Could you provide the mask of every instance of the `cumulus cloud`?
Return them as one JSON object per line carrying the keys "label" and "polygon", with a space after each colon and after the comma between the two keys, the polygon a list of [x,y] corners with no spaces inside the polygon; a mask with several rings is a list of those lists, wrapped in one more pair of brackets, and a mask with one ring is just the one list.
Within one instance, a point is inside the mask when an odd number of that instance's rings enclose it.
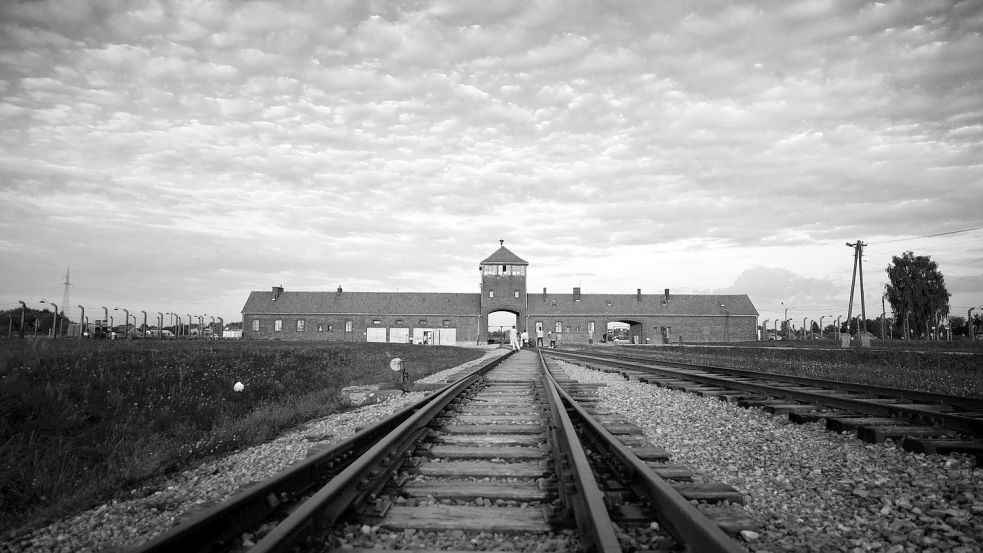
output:
{"label": "cumulus cloud", "polygon": [[[769,6],[740,2],[671,3],[529,2],[159,2],[111,5],[98,2],[48,0],[0,4],[0,196],[4,201],[4,250],[19,270],[4,276],[4,289],[19,290],[38,280],[30,271],[61,275],[65,263],[93,276],[104,270],[165,289],[176,280],[161,276],[167,271],[197,276],[168,296],[191,303],[211,294],[206,274],[221,275],[239,291],[276,279],[312,287],[352,281],[371,288],[453,291],[473,284],[468,271],[454,281],[455,264],[470,267],[505,237],[516,253],[538,263],[544,284],[568,288],[572,279],[584,280],[593,289],[635,290],[640,276],[697,290],[728,290],[771,305],[762,294],[782,291],[791,302],[816,308],[843,303],[842,241],[918,235],[979,226],[983,93],[983,14],[968,1],[845,3],[799,0]],[[963,304],[983,301],[968,282],[979,273],[979,254],[946,250]],[[119,232],[113,252],[98,248],[92,233]],[[240,306],[232,293],[223,307],[230,319]]]}

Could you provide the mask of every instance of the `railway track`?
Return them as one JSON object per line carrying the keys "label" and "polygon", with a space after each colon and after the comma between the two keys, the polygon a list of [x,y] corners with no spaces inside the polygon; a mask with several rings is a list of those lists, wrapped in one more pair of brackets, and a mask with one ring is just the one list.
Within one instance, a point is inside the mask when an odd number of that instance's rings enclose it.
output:
{"label": "railway track", "polygon": [[578,384],[538,353],[527,349],[485,364],[410,407],[262,483],[254,485],[224,503],[203,511],[169,532],[133,550],[142,553],[162,551],[299,551],[427,549],[494,550],[507,541],[513,550],[533,550],[552,541],[558,550],[615,552],[643,550],[744,551],[734,536],[752,524],[739,507],[744,497],[726,484],[704,482],[685,467],[672,463],[663,449],[646,441],[638,428],[611,414],[593,407],[595,386]]}
{"label": "railway track", "polygon": [[900,442],[903,449],[914,452],[947,454],[955,452],[975,455],[979,466],[983,466],[983,403],[980,399],[776,374],[741,369],[662,361],[600,353],[584,353],[560,350],[544,350],[548,356],[573,362],[600,370],[620,373],[626,378],[738,403],[743,406],[761,408],[771,413],[787,415],[792,422],[803,423],[824,420],[828,429],[835,431],[855,431],[860,439],[874,444],[890,439]]}

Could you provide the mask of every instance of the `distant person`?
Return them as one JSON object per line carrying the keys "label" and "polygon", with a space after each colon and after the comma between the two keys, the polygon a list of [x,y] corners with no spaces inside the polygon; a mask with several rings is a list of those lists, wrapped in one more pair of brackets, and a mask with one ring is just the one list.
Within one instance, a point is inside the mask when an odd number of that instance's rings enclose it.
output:
{"label": "distant person", "polygon": [[543,347],[544,344],[543,341],[544,336],[542,327],[538,326],[536,330],[537,342],[537,347]]}
{"label": "distant person", "polygon": [[519,348],[519,340],[517,331],[514,325],[509,331],[510,344],[513,351],[518,350]]}
{"label": "distant person", "polygon": [[528,345],[529,334],[525,329],[521,334],[521,341],[522,347],[527,347]]}
{"label": "distant person", "polygon": [[548,333],[549,348],[553,349],[554,348],[556,347],[556,340],[555,336],[552,331]]}

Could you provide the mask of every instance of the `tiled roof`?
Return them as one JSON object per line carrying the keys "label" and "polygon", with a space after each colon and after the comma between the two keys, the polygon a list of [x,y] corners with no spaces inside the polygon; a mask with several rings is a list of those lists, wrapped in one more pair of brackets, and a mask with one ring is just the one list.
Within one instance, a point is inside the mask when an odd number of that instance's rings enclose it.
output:
{"label": "tiled roof", "polygon": [[252,291],[249,296],[241,312],[250,314],[325,313],[338,314],[351,313],[355,314],[428,315],[476,315],[480,313],[480,295],[475,293],[424,293],[402,292],[334,292],[300,291],[283,291],[274,302],[272,291]]}
{"label": "tiled roof", "polygon": [[530,293],[528,297],[528,316],[579,315],[598,314],[627,315],[714,316],[758,316],[757,312],[747,295],[697,295],[671,294],[669,304],[663,303],[665,298],[664,294],[642,294],[640,301],[636,294],[580,294],[580,301],[575,301],[573,294],[547,294],[545,302],[542,294]]}
{"label": "tiled roof", "polygon": [[525,261],[506,248],[502,245],[499,249],[486,259],[480,262],[480,265],[494,264],[528,265],[528,262]]}
{"label": "tiled roof", "polygon": [[[275,302],[271,291],[252,291],[242,310],[244,314],[278,314],[309,313],[395,315],[478,315],[480,311],[480,295],[472,293],[354,292],[283,291]],[[548,294],[544,302],[542,294],[530,293],[528,297],[528,316],[595,315],[628,316],[633,315],[702,316],[759,316],[747,295],[698,295],[672,294],[668,304],[664,304],[664,294],[642,294],[640,302],[636,294],[582,294],[579,301],[575,301],[573,294]]]}

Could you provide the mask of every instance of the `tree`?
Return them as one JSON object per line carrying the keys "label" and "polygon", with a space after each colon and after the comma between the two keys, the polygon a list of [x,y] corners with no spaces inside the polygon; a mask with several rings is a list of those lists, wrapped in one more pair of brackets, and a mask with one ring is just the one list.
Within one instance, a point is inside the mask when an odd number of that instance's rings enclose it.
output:
{"label": "tree", "polygon": [[951,328],[953,336],[968,336],[968,327],[966,319],[961,317],[955,316],[949,317],[949,321]]}
{"label": "tree", "polygon": [[949,301],[950,295],[945,286],[944,278],[936,262],[932,261],[929,256],[915,256],[912,251],[907,251],[900,257],[896,256],[892,257],[892,263],[885,268],[890,282],[886,287],[887,299],[898,323],[907,326],[906,336],[929,336],[940,324],[941,320],[949,314]]}

